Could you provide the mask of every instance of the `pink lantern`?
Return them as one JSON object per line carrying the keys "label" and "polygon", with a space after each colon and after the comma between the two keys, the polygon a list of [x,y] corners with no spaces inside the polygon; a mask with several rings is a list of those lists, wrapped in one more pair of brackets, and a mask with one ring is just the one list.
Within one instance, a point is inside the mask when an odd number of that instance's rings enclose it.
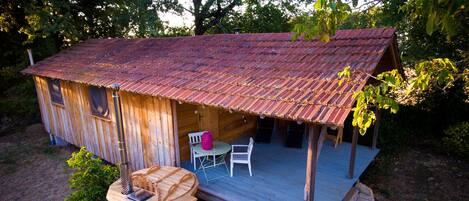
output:
{"label": "pink lantern", "polygon": [[201,145],[203,150],[211,150],[213,147],[213,142],[212,133],[209,131],[207,131],[202,134]]}

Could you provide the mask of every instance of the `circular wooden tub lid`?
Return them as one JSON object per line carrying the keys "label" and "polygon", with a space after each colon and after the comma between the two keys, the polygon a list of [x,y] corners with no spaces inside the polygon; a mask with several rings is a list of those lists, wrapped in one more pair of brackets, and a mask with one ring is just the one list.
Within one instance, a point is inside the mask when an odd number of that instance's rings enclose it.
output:
{"label": "circular wooden tub lid", "polygon": [[[191,200],[196,199],[192,196],[196,193],[199,184],[196,176],[191,172],[182,168],[167,166],[153,166],[153,167],[137,171],[132,173],[132,182],[135,188],[136,187],[142,188],[155,194],[152,198],[148,199],[151,201],[184,200]],[[112,189],[114,185],[117,185],[115,190],[120,194],[120,179],[111,185],[107,196],[108,200],[116,200],[109,197]]]}

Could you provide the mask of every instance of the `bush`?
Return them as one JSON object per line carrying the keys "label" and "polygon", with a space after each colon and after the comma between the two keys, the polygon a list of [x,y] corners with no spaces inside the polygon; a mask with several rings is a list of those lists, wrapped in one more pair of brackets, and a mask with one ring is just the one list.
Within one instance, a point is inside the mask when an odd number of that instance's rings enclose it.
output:
{"label": "bush", "polygon": [[450,127],[444,131],[445,135],[445,137],[443,137],[443,144],[445,149],[450,152],[456,155],[469,159],[469,122],[463,122]]}
{"label": "bush", "polygon": [[71,158],[67,162],[68,165],[76,171],[70,176],[69,182],[70,188],[75,191],[69,196],[64,200],[68,201],[89,200],[91,201],[106,200],[106,194],[109,187],[114,181],[118,178],[119,174],[118,168],[114,166],[104,164],[102,160],[94,157],[92,153],[87,151],[85,147],[82,147],[79,152],[73,153]]}

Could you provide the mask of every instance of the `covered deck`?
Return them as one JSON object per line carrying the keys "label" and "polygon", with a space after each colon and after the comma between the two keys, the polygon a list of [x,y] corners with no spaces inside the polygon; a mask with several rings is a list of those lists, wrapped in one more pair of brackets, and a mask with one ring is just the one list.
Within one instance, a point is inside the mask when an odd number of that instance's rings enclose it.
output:
{"label": "covered deck", "polygon": [[[249,176],[247,165],[236,164],[234,170],[234,177],[227,176],[208,182],[201,171],[195,171],[200,180],[199,193],[199,197],[204,198],[227,200],[304,200],[305,177],[307,162],[307,140],[304,140],[302,149],[284,147],[282,139],[278,136],[274,134],[271,144],[267,144],[255,143],[252,157],[253,177]],[[351,179],[347,177],[349,165],[351,149],[351,143],[344,142],[335,149],[330,141],[325,141],[320,154],[317,169],[315,191],[315,200],[328,201],[341,201],[366,168],[373,160],[380,150],[365,146],[357,145],[354,177]],[[221,174],[226,174],[225,167],[219,167],[208,171],[208,177],[217,177]],[[188,161],[182,161],[181,166],[189,170],[194,172],[192,164]],[[247,138],[237,140],[236,144],[247,144]]]}

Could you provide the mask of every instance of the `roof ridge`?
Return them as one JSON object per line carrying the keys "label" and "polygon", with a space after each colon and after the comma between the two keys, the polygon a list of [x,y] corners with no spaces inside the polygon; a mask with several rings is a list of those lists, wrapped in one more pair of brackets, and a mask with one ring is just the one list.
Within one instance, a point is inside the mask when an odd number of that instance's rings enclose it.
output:
{"label": "roof ridge", "polygon": [[[88,41],[109,40],[119,40],[124,41],[129,40],[127,41],[138,40],[160,40],[181,39],[204,38],[208,38],[228,36],[233,37],[253,36],[270,35],[293,35],[294,32],[262,32],[260,33],[241,33],[237,34],[233,33],[206,34],[202,35],[177,36],[162,37],[158,37],[136,38],[138,37],[132,38],[119,37],[113,38],[90,38],[83,41]],[[369,31],[386,30],[386,32],[393,33],[395,32],[395,28],[391,27],[379,27],[375,28],[368,28],[346,29],[337,29],[335,36],[331,37],[332,39],[339,34],[346,33],[349,31],[358,32],[364,31],[369,32]],[[358,35],[356,37],[364,37]],[[316,38],[312,40],[317,40]],[[387,36],[390,37],[391,35]],[[380,36],[374,36],[379,37]]]}

